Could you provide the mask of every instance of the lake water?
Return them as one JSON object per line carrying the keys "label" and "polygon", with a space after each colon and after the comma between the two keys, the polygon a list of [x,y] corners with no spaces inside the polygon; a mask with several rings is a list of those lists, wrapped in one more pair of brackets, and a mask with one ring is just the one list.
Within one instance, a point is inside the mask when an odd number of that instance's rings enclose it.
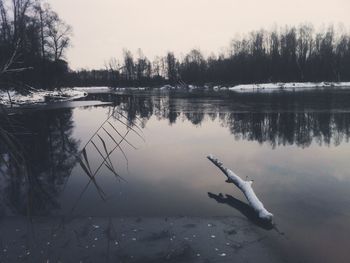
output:
{"label": "lake water", "polygon": [[[350,92],[345,90],[331,91],[257,94],[240,94],[220,92],[168,92],[142,91],[90,94],[84,102],[66,103],[59,106],[28,110],[11,116],[12,122],[16,124],[15,138],[20,144],[23,155],[22,166],[17,167],[7,148],[1,147],[2,161],[1,169],[4,176],[0,176],[0,214],[3,224],[0,231],[16,231],[10,220],[16,218],[21,226],[32,217],[50,220],[61,218],[129,218],[142,219],[153,218],[156,226],[160,219],[186,220],[182,224],[193,225],[193,220],[203,220],[205,226],[211,227],[209,220],[216,222],[222,219],[240,222],[241,240],[250,235],[244,226],[254,230],[254,234],[264,240],[264,250],[256,245],[239,256],[228,249],[223,253],[215,253],[222,256],[219,260],[205,259],[197,262],[234,262],[236,257],[244,262],[253,262],[269,253],[277,255],[285,262],[350,262],[349,246],[350,242]],[[274,214],[275,227],[262,225],[254,219],[243,195],[234,185],[225,183],[225,176],[205,158],[209,154],[214,154],[227,166],[243,178],[254,180],[253,187],[267,209]],[[8,239],[1,237],[1,245],[7,252]],[[12,257],[3,252],[3,263]],[[190,257],[183,261],[194,262],[199,259]],[[132,257],[119,262],[134,262]],[[249,254],[257,252],[257,257],[251,259]],[[110,103],[100,105],[96,101]],[[79,163],[77,155],[84,164]],[[84,154],[78,154],[85,148]]]}

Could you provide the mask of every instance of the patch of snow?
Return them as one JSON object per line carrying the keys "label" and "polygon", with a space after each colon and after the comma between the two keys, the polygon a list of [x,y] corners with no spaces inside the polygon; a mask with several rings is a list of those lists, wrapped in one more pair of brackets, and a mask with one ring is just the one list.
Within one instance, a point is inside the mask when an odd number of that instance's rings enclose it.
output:
{"label": "patch of snow", "polygon": [[8,96],[7,92],[0,92],[0,104],[6,105],[10,105],[12,100],[12,105],[20,105],[37,104],[44,103],[48,101],[70,101],[82,98],[87,96],[88,94],[87,92],[77,89],[65,88],[65,89],[50,91],[39,90],[35,91],[30,91],[27,95],[23,95],[19,93],[14,91],[10,91],[11,102]]}
{"label": "patch of snow", "polygon": [[338,88],[350,88],[350,82],[321,82],[317,83],[311,82],[292,82],[288,83],[274,83],[252,84],[247,84],[239,85],[229,88],[230,91],[241,92],[265,92],[282,90],[285,91],[297,91],[313,89],[317,89]]}
{"label": "patch of snow", "polygon": [[187,85],[178,85],[174,86],[170,85],[167,84],[159,88],[159,90],[164,91],[174,90],[178,90],[191,91],[200,89],[204,90],[208,90],[210,88],[207,86],[203,86]]}
{"label": "patch of snow", "polygon": [[106,92],[110,91],[112,89],[109,87],[74,87],[73,89],[78,91],[93,92],[101,91]]}
{"label": "patch of snow", "polygon": [[124,91],[128,88],[122,87],[118,87],[114,88],[114,91]]}
{"label": "patch of snow", "polygon": [[229,89],[228,87],[219,85],[215,85],[217,86],[213,86],[212,89],[213,91],[217,92],[221,91],[225,91]]}
{"label": "patch of snow", "polygon": [[168,90],[172,90],[176,88],[170,85],[165,85],[161,87],[160,86],[159,90],[164,91]]}
{"label": "patch of snow", "polygon": [[79,90],[110,90],[111,88],[106,86],[102,87],[104,86],[97,86],[95,87],[75,87],[72,89]]}
{"label": "patch of snow", "polygon": [[146,90],[149,88],[147,87],[114,87],[116,88],[111,88],[111,90],[118,91],[124,91],[129,90],[133,91],[137,90],[135,91],[139,90],[141,91]]}

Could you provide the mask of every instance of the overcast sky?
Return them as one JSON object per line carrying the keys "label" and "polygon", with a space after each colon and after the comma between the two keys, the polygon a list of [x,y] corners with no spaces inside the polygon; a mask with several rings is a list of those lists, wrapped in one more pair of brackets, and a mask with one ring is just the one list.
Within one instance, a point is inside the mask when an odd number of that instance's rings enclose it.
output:
{"label": "overcast sky", "polygon": [[139,48],[143,50],[145,55],[152,58],[156,55],[163,55],[167,51],[173,51],[177,54],[185,53],[192,48],[199,48],[207,54],[211,52],[216,53],[228,45],[231,39],[236,36],[252,30],[263,28],[269,29],[276,25],[296,25],[307,22],[313,23],[317,28],[332,23],[336,26],[341,22],[349,29],[350,21],[350,0],[48,0],[53,7],[66,22],[73,26],[74,31],[73,46],[66,55],[72,68],[101,68],[112,56],[120,58],[124,47],[134,52]]}

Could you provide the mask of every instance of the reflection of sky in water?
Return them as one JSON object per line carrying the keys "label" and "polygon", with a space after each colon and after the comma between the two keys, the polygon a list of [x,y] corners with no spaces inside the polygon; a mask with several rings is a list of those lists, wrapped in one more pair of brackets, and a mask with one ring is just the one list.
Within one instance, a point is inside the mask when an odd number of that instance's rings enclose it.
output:
{"label": "reflection of sky in water", "polygon": [[[219,204],[208,197],[207,192],[228,194],[245,201],[241,193],[230,185],[224,183],[224,176],[205,159],[206,154],[212,153],[220,157],[222,161],[240,175],[254,179],[254,187],[258,195],[275,215],[278,226],[290,240],[289,246],[295,246],[307,257],[311,251],[319,250],[320,258],[327,257],[340,260],[346,254],[350,231],[348,223],[349,218],[350,198],[349,191],[350,187],[348,157],[350,153],[350,145],[344,141],[337,146],[318,141],[314,141],[303,147],[291,145],[273,147],[267,142],[261,144],[254,140],[249,141],[233,136],[228,128],[224,127],[220,119],[211,120],[207,115],[200,124],[195,125],[186,119],[179,117],[176,122],[170,125],[169,121],[152,116],[147,122],[144,132],[146,144],[139,143],[140,149],[136,151],[128,151],[130,174],[125,176],[127,183],[114,184],[112,177],[106,176],[99,179],[109,193],[117,192],[110,202],[104,204],[97,199],[96,191],[92,189],[81,204],[81,211],[106,215],[145,215],[150,216],[167,215],[222,216],[241,215],[238,211],[227,205]],[[91,113],[76,108],[73,119],[78,122],[91,118]],[[94,112],[99,120],[104,118],[106,110],[101,108]],[[85,131],[78,124],[74,135],[81,138]],[[70,177],[77,183],[86,179],[83,175],[81,179]],[[336,255],[329,250],[337,251]]]}
{"label": "reflection of sky in water", "polygon": [[[126,173],[125,162],[121,156],[117,154],[118,162],[127,182],[115,183],[115,179],[105,170],[98,176],[98,181],[108,193],[114,194],[118,192],[117,196],[112,197],[115,202],[111,207],[109,203],[96,207],[87,202],[88,211],[94,213],[110,214],[185,215],[230,215],[234,213],[231,208],[218,206],[206,197],[208,192],[219,193],[231,193],[241,198],[239,191],[224,183],[224,178],[205,158],[206,154],[213,153],[221,158],[224,163],[241,175],[255,180],[254,184],[257,192],[269,207],[276,205],[274,211],[278,213],[279,208],[284,211],[284,202],[288,202],[288,207],[293,206],[297,209],[304,206],[311,206],[304,211],[313,215],[322,213],[324,218],[341,204],[341,200],[349,202],[346,191],[349,185],[348,168],[349,145],[345,143],[338,146],[320,146],[316,143],[312,143],[309,147],[303,148],[292,146],[278,147],[274,149],[268,144],[259,144],[253,141],[236,140],[226,128],[221,127],[219,122],[209,120],[202,122],[200,126],[194,126],[189,121],[179,122],[170,126],[166,120],[158,120],[153,116],[147,123],[144,133],[147,142],[138,141],[139,149],[135,151],[125,145],[129,162],[130,175]],[[91,112],[77,108],[74,112],[74,119],[76,123],[85,123],[85,125],[77,124],[73,135],[85,142],[91,133],[92,127],[98,125],[90,122],[90,128],[84,120],[91,118]],[[106,115],[106,108],[100,108],[94,111],[94,118],[101,119]],[[84,174],[79,177],[71,177],[70,182],[78,183],[87,179]],[[99,202],[95,195],[95,190],[91,188],[91,201]],[[73,174],[80,174],[80,168],[76,168]],[[323,204],[327,204],[328,209],[323,208]]]}
{"label": "reflection of sky in water", "polygon": [[[350,133],[349,113],[334,113],[337,109],[331,105],[339,105],[318,98],[320,105],[312,100],[297,104],[289,101],[279,107],[290,110],[287,115],[279,115],[278,111],[250,114],[251,107],[278,108],[274,103],[255,106],[254,101],[243,103],[217,98],[203,98],[198,100],[181,98],[175,99],[159,96],[152,97],[152,101],[141,96],[127,97],[114,101],[119,108],[128,109],[129,116],[136,115],[145,117],[142,124],[145,143],[131,132],[127,139],[137,146],[139,150],[134,150],[124,142],[123,147],[128,158],[129,172],[124,158],[120,151],[115,151],[111,157],[118,172],[125,178],[126,182],[119,182],[105,166],[96,177],[97,182],[106,194],[107,201],[102,201],[93,185],[79,198],[89,179],[79,165],[75,166],[63,189],[58,195],[58,206],[50,213],[58,215],[68,215],[74,206],[73,215],[99,216],[244,216],[239,211],[208,197],[208,192],[217,195],[221,193],[230,195],[245,202],[242,193],[230,184],[226,184],[224,176],[205,158],[207,154],[213,153],[222,160],[226,166],[232,168],[237,174],[254,180],[254,189],[269,210],[274,213],[278,228],[285,233],[289,240],[288,246],[296,247],[302,254],[315,256],[314,250],[322,258],[332,257],[336,263],[345,257],[349,243],[350,227],[348,223],[350,218],[350,183],[349,166],[350,146],[347,141]],[[73,127],[68,133],[71,138],[80,141],[79,150],[106,118],[112,107],[107,106],[94,108],[75,108],[72,112]],[[91,166],[96,167],[100,162],[100,156],[92,148],[88,148],[88,154]],[[114,120],[114,125],[122,131],[126,127]],[[104,134],[108,147],[114,143]],[[246,113],[232,113],[245,107]],[[339,104],[345,106],[344,102],[340,95]],[[322,106],[327,112],[319,112]],[[293,107],[298,109],[298,113],[292,111]],[[311,107],[311,111],[300,111]]]}

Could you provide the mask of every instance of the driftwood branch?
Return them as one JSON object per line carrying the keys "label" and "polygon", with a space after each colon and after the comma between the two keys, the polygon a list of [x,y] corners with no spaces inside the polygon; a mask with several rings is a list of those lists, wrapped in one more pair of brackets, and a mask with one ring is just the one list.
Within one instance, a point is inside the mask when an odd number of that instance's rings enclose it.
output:
{"label": "driftwood branch", "polygon": [[247,199],[251,207],[255,210],[259,217],[260,218],[265,220],[272,221],[273,215],[272,213],[268,212],[265,208],[263,204],[258,198],[255,193],[252,187],[252,181],[247,181],[243,180],[232,171],[224,166],[222,162],[220,162],[217,158],[210,154],[207,158],[215,165],[225,174],[227,178],[227,182],[235,184],[243,193]]}

